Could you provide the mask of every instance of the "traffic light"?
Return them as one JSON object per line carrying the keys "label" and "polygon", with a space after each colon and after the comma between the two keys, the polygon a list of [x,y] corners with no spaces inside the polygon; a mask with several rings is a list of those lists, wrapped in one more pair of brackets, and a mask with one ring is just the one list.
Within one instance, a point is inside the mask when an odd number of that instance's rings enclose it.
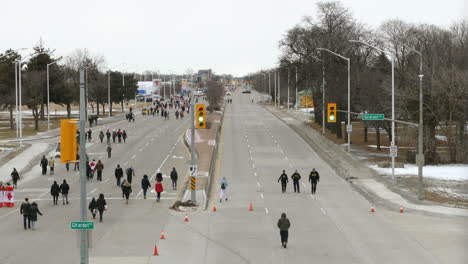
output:
{"label": "traffic light", "polygon": [[63,119],[65,120],[61,120],[60,133],[60,157],[62,163],[73,163],[70,161],[75,161],[76,159],[77,147],[76,132],[77,120]]}
{"label": "traffic light", "polygon": [[336,103],[328,103],[328,105],[327,110],[328,108],[327,117],[328,117],[327,119],[329,123],[336,123],[337,113]]}
{"label": "traffic light", "polygon": [[195,119],[196,124],[196,128],[206,128],[206,118],[205,105],[203,104],[197,104],[196,107],[196,111],[195,115],[196,121]]}

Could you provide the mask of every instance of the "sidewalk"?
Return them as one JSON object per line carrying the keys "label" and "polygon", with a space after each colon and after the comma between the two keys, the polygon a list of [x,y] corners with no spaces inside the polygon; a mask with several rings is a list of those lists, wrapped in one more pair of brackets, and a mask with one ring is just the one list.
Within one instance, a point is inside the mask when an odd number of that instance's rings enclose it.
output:
{"label": "sidewalk", "polygon": [[265,104],[264,108],[270,112],[286,124],[311,146],[314,151],[340,176],[347,180],[359,191],[369,199],[376,204],[385,206],[389,208],[398,208],[400,205],[407,209],[435,214],[441,214],[451,216],[459,216],[468,217],[468,210],[442,206],[435,203],[424,201],[419,202],[406,199],[390,186],[386,185],[380,176],[371,169],[367,167],[354,157],[313,129],[305,125],[304,120],[304,113],[293,111],[288,112],[284,109],[276,109]]}

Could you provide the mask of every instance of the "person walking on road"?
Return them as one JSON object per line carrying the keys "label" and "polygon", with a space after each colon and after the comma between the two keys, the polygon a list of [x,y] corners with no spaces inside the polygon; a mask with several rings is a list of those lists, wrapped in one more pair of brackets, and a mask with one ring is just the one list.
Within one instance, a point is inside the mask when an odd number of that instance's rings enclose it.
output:
{"label": "person walking on road", "polygon": [[31,223],[31,229],[34,230],[35,230],[35,226],[38,218],[37,214],[43,215],[39,210],[38,206],[36,202],[32,202],[32,203],[28,209],[28,213],[29,219]]}
{"label": "person walking on road", "polygon": [[107,143],[107,144],[111,144],[110,143],[111,134],[109,130],[107,129],[106,133]]}
{"label": "person walking on road", "polygon": [[223,177],[222,182],[221,180],[220,191],[220,201],[221,203],[224,197],[225,201],[228,201],[227,192],[228,182],[226,178],[227,177]]}
{"label": "person walking on road", "polygon": [[60,192],[60,187],[55,180],[53,184],[52,184],[50,192],[53,198],[53,202],[55,206],[56,205],[58,204],[58,199]]}
{"label": "person walking on road", "polygon": [[297,170],[292,174],[292,176],[291,177],[293,181],[294,192],[300,193],[300,188],[299,181],[301,178],[301,177]]}
{"label": "person walking on road", "polygon": [[111,156],[112,148],[110,144],[111,143],[109,143],[106,150],[108,154],[108,157],[110,160]]}
{"label": "person walking on road", "polygon": [[88,208],[90,211],[93,217],[93,219],[95,219],[97,212],[97,203],[95,198],[93,197],[88,206]]}
{"label": "person walking on road", "polygon": [[314,194],[316,193],[317,184],[319,181],[319,174],[314,167],[309,176],[309,181],[311,184],[311,193]]}
{"label": "person walking on road", "polygon": [[97,177],[97,181],[102,181],[102,172],[104,168],[104,166],[102,162],[100,161],[102,160],[98,160],[98,163],[96,165]]}
{"label": "person walking on road", "polygon": [[48,162],[50,169],[50,175],[54,175],[55,161],[53,157],[50,157]]}
{"label": "person walking on road", "polygon": [[118,143],[121,143],[122,137],[122,131],[119,129],[118,128],[117,135],[118,139]]}
{"label": "person walking on road", "polygon": [[126,204],[128,204],[129,197],[131,192],[132,192],[131,183],[128,181],[124,181],[122,185],[122,189],[123,193],[125,196],[126,200]]}
{"label": "person walking on road", "polygon": [[100,218],[100,222],[102,222],[103,214],[104,211],[107,210],[107,205],[106,201],[104,197],[104,194],[100,193],[99,196],[98,200],[96,202],[96,206],[99,213]]}
{"label": "person walking on road", "polygon": [[113,143],[115,143],[115,142],[117,135],[116,131],[114,130],[113,129],[112,136]]}
{"label": "person walking on road", "polygon": [[163,180],[163,176],[160,170],[161,169],[158,169],[156,175],[156,181],[158,181],[162,182]]}
{"label": "person walking on road", "polygon": [[92,131],[93,130],[89,129],[86,134],[87,134],[88,143],[89,142],[91,142],[92,138]]}
{"label": "person walking on road", "polygon": [[20,178],[19,174],[16,169],[17,168],[14,168],[11,174],[12,182],[13,182],[13,186],[16,190],[17,186],[17,183]]}
{"label": "person walking on road", "polygon": [[132,183],[132,179],[135,174],[135,172],[132,166],[131,165],[128,169],[127,167],[126,173],[127,177],[127,181],[131,184]]}
{"label": "person walking on road", "polygon": [[177,188],[178,173],[177,172],[174,166],[173,169],[170,174],[170,176],[172,183],[173,190],[176,190]]}
{"label": "person walking on road", "polygon": [[122,134],[122,138],[124,142],[125,144],[126,142],[127,136],[128,136],[125,130],[123,130]]}
{"label": "person walking on road", "polygon": [[155,190],[157,194],[157,200],[155,201],[159,202],[161,197],[161,193],[163,192],[163,187],[162,182],[157,180],[155,186]]}
{"label": "person walking on road", "polygon": [[90,167],[91,171],[89,178],[90,179],[92,179],[94,175],[94,174],[96,171],[96,166],[97,164],[94,158],[91,162],[89,162]]}
{"label": "person walking on road", "polygon": [[76,171],[78,169],[79,172],[79,164],[80,156],[77,152],[76,157],[76,162],[74,164],[74,171]]}
{"label": "person walking on road", "polygon": [[101,143],[103,143],[104,135],[103,131],[100,131],[99,138]]}
{"label": "person walking on road", "polygon": [[288,181],[288,177],[285,172],[285,170],[283,170],[283,172],[280,176],[278,180],[279,183],[281,180],[282,192],[283,193],[287,192],[286,191],[286,189]]}
{"label": "person walking on road", "polygon": [[29,202],[29,198],[25,198],[25,200],[21,205],[20,209],[20,213],[23,217],[23,221],[24,227],[25,230],[29,228],[31,228],[31,222],[29,216],[29,208],[31,204]]}
{"label": "person walking on road", "polygon": [[285,213],[283,213],[282,212],[281,217],[278,221],[277,225],[280,231],[281,242],[283,247],[285,248],[287,247],[288,239],[288,231],[290,227],[290,222]]}
{"label": "person walking on road", "polygon": [[62,195],[62,202],[64,206],[65,204],[66,201],[66,204],[69,204],[68,197],[68,195],[70,188],[68,184],[64,178],[62,185],[61,183],[60,187],[60,191]]}
{"label": "person walking on road", "polygon": [[42,167],[42,174],[43,176],[47,174],[47,170],[48,162],[47,158],[45,156],[44,154],[40,162],[40,166]]}
{"label": "person walking on road", "polygon": [[118,164],[114,174],[117,181],[117,186],[120,187],[121,183],[121,179],[123,176],[123,170],[120,166],[119,164]]}
{"label": "person walking on road", "polygon": [[151,187],[150,182],[147,175],[145,174],[143,177],[143,178],[141,182],[141,186],[143,191],[144,199],[146,199],[146,195],[148,188],[150,188]]}

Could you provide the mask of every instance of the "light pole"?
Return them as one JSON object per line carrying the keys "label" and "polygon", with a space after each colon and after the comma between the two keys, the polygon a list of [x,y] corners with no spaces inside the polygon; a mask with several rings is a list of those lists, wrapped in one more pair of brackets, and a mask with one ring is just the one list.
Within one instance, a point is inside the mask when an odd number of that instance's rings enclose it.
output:
{"label": "light pole", "polygon": [[278,107],[281,108],[281,97],[280,93],[281,85],[280,79],[281,71],[279,68],[278,73]]}
{"label": "light pole", "polygon": [[270,100],[271,96],[271,73],[269,70],[268,75],[268,81],[269,85],[267,86],[269,86],[268,99],[269,104],[271,104],[271,98]]}
{"label": "light pole", "polygon": [[346,129],[348,134],[348,146],[347,151],[350,152],[350,146],[351,142],[350,141],[352,129],[351,122],[350,103],[350,58],[348,58],[336,53],[324,48],[317,48],[317,50],[321,50],[326,51],[347,61],[348,73],[347,72],[348,76],[348,108],[348,125]]}
{"label": "light pole", "polygon": [[274,99],[275,109],[277,106],[277,71],[275,71],[274,82]]}
{"label": "light pole", "polygon": [[287,110],[289,113],[290,108],[289,110],[289,101],[290,99],[289,98],[290,94],[289,79],[290,81],[289,67],[287,70],[287,98],[288,96],[287,101]]}
{"label": "light pole", "polygon": [[298,70],[296,65],[295,67],[295,109],[297,112],[298,108]]}
{"label": "light pole", "polygon": [[[350,42],[359,43],[363,44],[377,50],[382,53],[385,54],[391,58],[391,64],[392,86],[392,97],[391,101],[392,105],[392,114],[391,133],[392,133],[391,148],[392,149],[396,148],[395,143],[395,110],[394,103],[395,105],[394,88],[394,55],[390,53],[371,45],[365,42],[357,40],[349,40]],[[395,154],[394,156],[391,149],[392,170],[392,180],[396,179],[395,178]]]}
{"label": "light pole", "polygon": [[108,68],[107,72],[108,78],[108,107],[109,105],[108,113],[108,117],[110,118],[112,114],[111,113],[112,111],[111,106],[110,85],[110,74],[111,70],[112,70],[118,67],[126,64],[125,62],[111,68]]}
{"label": "light pole", "polygon": [[62,56],[56,60],[46,65],[47,84],[47,130],[50,130],[50,116],[49,112],[50,100],[50,91],[49,74],[49,66],[54,64],[63,58],[62,57]]}

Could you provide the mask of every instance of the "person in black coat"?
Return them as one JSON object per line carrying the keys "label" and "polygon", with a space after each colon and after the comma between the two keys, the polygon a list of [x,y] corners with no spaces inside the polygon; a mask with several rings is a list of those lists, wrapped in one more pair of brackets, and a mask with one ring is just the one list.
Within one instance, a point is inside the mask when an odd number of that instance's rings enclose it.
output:
{"label": "person in black coat", "polygon": [[[24,216],[23,217],[24,229],[31,228],[31,222],[29,218],[29,208],[31,205],[28,198],[25,198],[25,200],[21,205],[20,210],[20,214]],[[27,221],[27,226],[26,224]]]}
{"label": "person in black coat", "polygon": [[175,168],[174,167],[170,174],[170,176],[172,183],[173,190],[176,190],[177,186],[178,174]]}
{"label": "person in black coat", "polygon": [[17,168],[14,168],[12,174],[11,172],[11,177],[13,182],[13,186],[16,190],[17,186],[17,182],[20,178],[19,174],[16,169]]}
{"label": "person in black coat", "polygon": [[122,191],[126,199],[126,204],[128,204],[129,197],[132,191],[131,184],[128,180],[124,180],[122,184]]}
{"label": "person in black coat", "polygon": [[317,183],[319,182],[319,174],[314,167],[309,176],[309,181],[311,184],[311,193],[313,194],[317,193],[316,192]]}
{"label": "person in black coat", "polygon": [[286,191],[286,187],[288,182],[288,178],[285,172],[285,170],[283,170],[283,172],[280,176],[278,180],[279,183],[281,180],[282,192],[283,193],[287,192]]}
{"label": "person in black coat", "polygon": [[53,184],[52,184],[50,192],[53,197],[53,201],[54,205],[57,205],[58,203],[58,197],[60,193],[60,187],[55,180]]}
{"label": "person in black coat", "polygon": [[93,197],[90,203],[89,204],[88,208],[93,216],[93,219],[95,219],[97,211],[97,202],[95,198]]}
{"label": "person in black coat", "polygon": [[68,184],[64,178],[62,185],[61,183],[60,187],[60,191],[62,195],[62,200],[64,206],[66,200],[66,204],[69,204],[68,197],[68,195],[70,188]]}
{"label": "person in black coat", "polygon": [[147,175],[144,175],[142,180],[141,182],[141,186],[143,191],[144,197],[145,200],[146,198],[146,194],[149,187],[150,189],[151,185]]}
{"label": "person in black coat", "polygon": [[121,183],[121,179],[123,176],[123,170],[118,163],[116,170],[115,168],[115,175],[117,182],[117,186],[120,187]]}
{"label": "person in black coat", "polygon": [[156,175],[156,181],[161,181],[162,183],[163,179],[163,176],[160,170],[161,169],[158,169]]}
{"label": "person in black coat", "polygon": [[100,222],[102,222],[102,219],[104,210],[107,210],[107,204],[105,199],[104,198],[104,194],[101,193],[99,196],[98,200],[96,202],[96,206],[99,213],[100,218]]}
{"label": "person in black coat", "polygon": [[301,178],[301,177],[297,170],[292,174],[291,178],[293,181],[294,192],[296,192],[296,190],[299,194],[300,192],[300,186],[299,181]]}
{"label": "person in black coat", "polygon": [[31,229],[34,230],[35,230],[35,224],[37,220],[37,214],[39,214],[42,216],[43,214],[39,211],[38,206],[36,202],[33,202],[28,209],[28,213],[29,219],[31,222]]}
{"label": "person in black coat", "polygon": [[46,155],[44,155],[41,160],[40,163],[41,168],[42,166],[42,175],[46,175],[47,173],[48,160],[47,159],[45,156]]}
{"label": "person in black coat", "polygon": [[135,169],[134,171],[133,167],[129,166],[131,167],[127,168],[126,173],[127,177],[127,181],[130,183],[132,183],[132,179],[135,174]]}

